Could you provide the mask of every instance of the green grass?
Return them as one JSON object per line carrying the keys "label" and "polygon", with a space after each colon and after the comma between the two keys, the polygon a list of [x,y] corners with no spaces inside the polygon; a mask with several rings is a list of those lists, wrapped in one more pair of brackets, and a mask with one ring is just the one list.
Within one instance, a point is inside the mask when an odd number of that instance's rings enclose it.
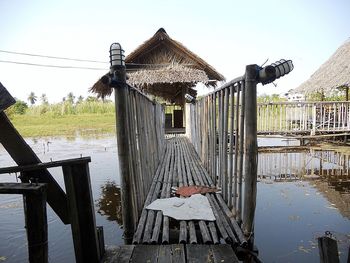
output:
{"label": "green grass", "polygon": [[89,133],[115,133],[115,113],[110,113],[100,114],[86,113],[84,114],[73,114],[57,116],[53,116],[50,114],[33,114],[15,115],[11,116],[12,123],[23,137],[37,137],[46,136],[67,135],[71,135]]}

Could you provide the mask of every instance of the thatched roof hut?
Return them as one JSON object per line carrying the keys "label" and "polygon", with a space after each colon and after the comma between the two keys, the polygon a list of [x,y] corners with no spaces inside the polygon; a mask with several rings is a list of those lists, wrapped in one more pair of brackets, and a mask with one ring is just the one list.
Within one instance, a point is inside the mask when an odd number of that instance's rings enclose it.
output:
{"label": "thatched roof hut", "polygon": [[[128,81],[129,84],[138,88],[147,93],[161,97],[168,101],[179,105],[183,104],[183,98],[185,92],[195,97],[196,93],[195,87],[197,83],[202,83],[209,87],[210,86],[215,87],[217,82],[224,80],[224,77],[211,66],[179,42],[169,37],[165,30],[161,27],[154,35],[126,57],[125,61],[126,65]],[[95,83],[91,90],[98,93],[102,97],[111,93],[111,88],[100,80]]]}
{"label": "thatched roof hut", "polygon": [[339,47],[333,55],[323,64],[320,67],[309,79],[292,91],[294,92],[308,94],[313,93],[317,93],[328,94],[338,88],[348,88],[350,84],[350,39],[348,39],[343,45]]}

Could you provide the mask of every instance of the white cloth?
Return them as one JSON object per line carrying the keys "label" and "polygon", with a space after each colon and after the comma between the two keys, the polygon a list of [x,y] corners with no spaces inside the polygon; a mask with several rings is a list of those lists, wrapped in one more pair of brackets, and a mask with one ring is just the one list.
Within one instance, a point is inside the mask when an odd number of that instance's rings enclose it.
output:
{"label": "white cloth", "polygon": [[200,194],[195,194],[188,198],[181,198],[175,197],[162,199],[158,199],[154,201],[146,207],[146,209],[157,210],[161,210],[165,216],[171,217],[177,220],[200,220],[215,221],[215,217],[213,213],[212,209],[207,198]]}

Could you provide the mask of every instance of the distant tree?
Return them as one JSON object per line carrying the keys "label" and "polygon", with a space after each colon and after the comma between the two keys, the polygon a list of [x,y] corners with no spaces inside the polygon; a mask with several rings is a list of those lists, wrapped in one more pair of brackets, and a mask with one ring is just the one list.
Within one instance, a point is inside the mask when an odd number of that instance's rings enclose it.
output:
{"label": "distant tree", "polygon": [[98,100],[98,98],[93,96],[88,96],[86,99],[87,102],[97,102]]}
{"label": "distant tree", "polygon": [[71,103],[72,105],[74,102],[75,97],[72,92],[69,92],[67,96],[67,101]]}
{"label": "distant tree", "polygon": [[83,102],[84,98],[84,97],[80,95],[77,99],[77,103],[79,103]]}
{"label": "distant tree", "polygon": [[268,94],[263,94],[259,96],[258,95],[257,102],[259,103],[263,103],[276,102],[280,102],[286,100],[282,98],[277,94],[267,95]]}
{"label": "distant tree", "polygon": [[41,102],[43,105],[47,105],[48,103],[48,99],[46,95],[47,94],[42,94],[40,98]]}
{"label": "distant tree", "polygon": [[62,100],[62,102],[65,102],[66,101],[66,97],[63,97]]}
{"label": "distant tree", "polygon": [[7,109],[5,110],[6,114],[10,117],[14,115],[14,114],[18,114],[21,115],[25,114],[25,113],[28,108],[28,104],[23,101],[16,99],[16,103]]}
{"label": "distant tree", "polygon": [[32,104],[30,105],[34,105],[37,100],[37,97],[34,92],[31,92],[28,97],[27,100]]}

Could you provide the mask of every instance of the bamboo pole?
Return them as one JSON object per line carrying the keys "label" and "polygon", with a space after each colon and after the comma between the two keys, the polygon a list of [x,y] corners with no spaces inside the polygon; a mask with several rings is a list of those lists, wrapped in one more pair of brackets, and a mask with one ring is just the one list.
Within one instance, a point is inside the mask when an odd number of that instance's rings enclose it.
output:
{"label": "bamboo pole", "polygon": [[130,174],[131,173],[129,164],[130,160],[130,151],[129,146],[130,142],[128,134],[132,131],[129,131],[129,121],[127,117],[128,101],[127,99],[128,87],[126,83],[126,74],[125,67],[122,67],[115,72],[118,77],[119,84],[115,86],[115,94],[116,120],[117,139],[118,147],[118,152],[120,172],[121,182],[121,197],[123,221],[124,233],[124,237],[127,244],[131,242],[134,229],[135,216],[132,211],[132,190]]}
{"label": "bamboo pole", "polygon": [[[239,164],[237,177],[238,181],[238,187],[237,210],[237,221],[240,222],[242,221],[242,207],[243,199],[242,190],[243,172],[243,168],[244,158],[246,163],[247,163],[247,159],[245,156],[243,159],[244,151],[244,143],[246,142],[245,127],[245,121],[246,115],[245,117],[246,106],[253,111],[254,109],[255,115],[255,125],[256,123],[256,97],[255,99],[255,107],[253,110],[254,104],[250,105],[246,100],[246,87],[245,82],[241,82],[243,83],[239,83],[239,85],[242,90],[241,94],[242,98],[240,114],[239,141]],[[256,134],[255,135],[255,139],[257,139]],[[249,116],[252,117],[254,116]]]}
{"label": "bamboo pole", "polygon": [[256,110],[256,100],[257,70],[257,65],[249,65],[246,67],[245,82],[245,106],[244,110],[246,114],[245,125],[246,126],[245,133],[245,168],[245,184],[244,199],[243,222],[243,228],[244,234],[249,238],[253,232],[253,224],[255,215],[257,183],[257,145]]}

